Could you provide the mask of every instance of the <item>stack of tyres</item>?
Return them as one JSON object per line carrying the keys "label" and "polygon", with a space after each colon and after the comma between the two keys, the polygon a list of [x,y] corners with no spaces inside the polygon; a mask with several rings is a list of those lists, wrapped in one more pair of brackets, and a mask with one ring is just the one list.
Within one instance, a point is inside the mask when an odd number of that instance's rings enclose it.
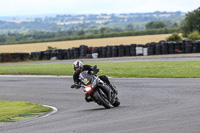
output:
{"label": "stack of tyres", "polygon": [[156,46],[155,54],[157,55],[161,55],[162,53],[162,41],[161,43],[157,43]]}
{"label": "stack of tyres", "polygon": [[175,43],[174,42],[170,42],[168,43],[169,49],[169,54],[175,54]]}
{"label": "stack of tyres", "polygon": [[167,42],[163,42],[165,43],[162,43],[162,54],[169,54],[169,46]]}
{"label": "stack of tyres", "polygon": [[132,56],[136,56],[136,46],[138,45],[134,44],[131,44],[130,47],[130,55]]}
{"label": "stack of tyres", "polygon": [[98,53],[98,47],[93,47],[92,51],[92,55],[94,53]]}
{"label": "stack of tyres", "polygon": [[74,52],[74,59],[78,59],[80,56],[80,48],[73,48]]}
{"label": "stack of tyres", "polygon": [[143,49],[144,45],[140,44],[139,43],[136,47],[136,55],[138,56],[142,56],[143,54]]}
{"label": "stack of tyres", "polygon": [[70,59],[74,59],[74,48],[70,48],[70,57],[71,55]]}
{"label": "stack of tyres", "polygon": [[58,49],[57,52],[57,59],[61,60],[64,59],[65,51],[64,49]]}
{"label": "stack of tyres", "polygon": [[44,52],[44,56],[46,60],[50,60],[51,56],[51,54],[52,50],[48,50]]}
{"label": "stack of tyres", "polygon": [[12,58],[10,54],[8,53],[2,53],[1,56],[1,61],[4,62],[11,62],[12,60]]}
{"label": "stack of tyres", "polygon": [[40,51],[40,54],[39,59],[41,60],[45,59],[45,54],[43,54],[47,51]]}
{"label": "stack of tyres", "polygon": [[87,53],[86,58],[93,58],[92,55],[93,54],[88,54]]}
{"label": "stack of tyres", "polygon": [[102,58],[108,57],[107,56],[107,47],[102,47]]}
{"label": "stack of tyres", "polygon": [[198,45],[198,52],[200,52],[200,41],[197,41]]}
{"label": "stack of tyres", "polygon": [[40,58],[40,52],[31,52],[30,59],[35,60],[39,60]]}
{"label": "stack of tyres", "polygon": [[99,53],[97,52],[99,51],[98,48],[99,47],[93,47],[92,52],[92,58],[98,58]]}
{"label": "stack of tyres", "polygon": [[86,58],[86,56],[88,52],[88,46],[84,45],[80,45],[80,58]]}
{"label": "stack of tyres", "polygon": [[57,58],[57,49],[55,49],[51,51],[51,55],[50,59],[55,58]]}
{"label": "stack of tyres", "polygon": [[182,54],[183,53],[187,52],[186,51],[186,40],[182,40],[181,47]]}
{"label": "stack of tyres", "polygon": [[70,49],[67,49],[66,51],[67,55],[67,59],[71,59],[71,53]]}
{"label": "stack of tyres", "polygon": [[145,45],[143,47],[143,56],[147,56],[148,54],[148,47],[149,46]]}
{"label": "stack of tyres", "polygon": [[186,42],[186,53],[192,53],[192,47],[193,49],[192,41],[190,40],[186,40],[185,44]]}
{"label": "stack of tyres", "polygon": [[20,61],[24,61],[29,59],[30,57],[29,53],[19,53],[20,59]]}
{"label": "stack of tyres", "polygon": [[[87,54],[86,53],[86,58],[92,58],[92,53],[93,47],[89,46],[91,47],[88,47]],[[79,50],[81,51],[81,49]],[[81,56],[81,52],[80,53]]]}
{"label": "stack of tyres", "polygon": [[118,50],[118,55],[119,57],[123,57],[125,54],[125,50],[124,45],[119,45]]}
{"label": "stack of tyres", "polygon": [[103,47],[98,47],[98,58],[102,58],[102,51]]}
{"label": "stack of tyres", "polygon": [[192,41],[192,47],[193,45],[192,49],[192,53],[198,53],[199,51],[199,46],[198,41]]}
{"label": "stack of tyres", "polygon": [[63,52],[63,57],[64,59],[68,59],[67,50],[66,48]]}
{"label": "stack of tyres", "polygon": [[181,46],[181,42],[176,42],[175,45],[175,54],[177,54],[182,53]]}
{"label": "stack of tyres", "polygon": [[107,57],[112,57],[112,46],[106,46],[107,48]]}
{"label": "stack of tyres", "polygon": [[18,53],[11,53],[10,56],[11,54],[11,58],[12,62],[20,61],[20,54]]}
{"label": "stack of tyres", "polygon": [[148,55],[155,55],[156,43],[154,42],[149,43],[147,44],[148,48]]}
{"label": "stack of tyres", "polygon": [[112,46],[112,57],[118,57],[118,46]]}
{"label": "stack of tyres", "polygon": [[125,48],[125,56],[131,56],[130,49],[130,45],[126,45],[124,46]]}
{"label": "stack of tyres", "polygon": [[[89,48],[88,46],[87,54],[92,54],[92,51],[93,47],[91,45]],[[80,49],[80,51],[81,51],[81,50]]]}

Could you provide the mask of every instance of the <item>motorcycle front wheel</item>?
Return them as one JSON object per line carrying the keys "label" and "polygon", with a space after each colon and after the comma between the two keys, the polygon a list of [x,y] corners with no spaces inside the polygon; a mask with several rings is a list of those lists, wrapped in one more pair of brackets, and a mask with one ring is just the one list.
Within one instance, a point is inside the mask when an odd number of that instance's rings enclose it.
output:
{"label": "motorcycle front wheel", "polygon": [[104,106],[106,109],[110,109],[112,107],[106,96],[103,91],[99,90],[101,91],[97,91],[93,94],[97,101],[98,101],[100,105]]}

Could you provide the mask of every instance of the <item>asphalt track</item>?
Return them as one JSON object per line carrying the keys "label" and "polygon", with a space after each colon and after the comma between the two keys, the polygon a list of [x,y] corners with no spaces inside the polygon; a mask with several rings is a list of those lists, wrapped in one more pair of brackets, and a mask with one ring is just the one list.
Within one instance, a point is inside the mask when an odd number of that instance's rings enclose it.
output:
{"label": "asphalt track", "polygon": [[106,109],[94,103],[86,103],[84,100],[84,95],[82,90],[71,89],[69,86],[72,84],[72,77],[45,77],[41,76],[39,77],[5,76],[0,76],[0,100],[13,100],[26,101],[40,104],[53,106],[58,108],[58,112],[47,117],[43,117],[24,120],[11,124],[0,126],[0,133],[199,133],[200,131],[200,83],[199,85],[200,78],[170,79],[145,78],[115,79],[116,78],[110,79],[112,83],[117,86],[119,93],[119,97],[121,101],[121,105],[116,108]]}

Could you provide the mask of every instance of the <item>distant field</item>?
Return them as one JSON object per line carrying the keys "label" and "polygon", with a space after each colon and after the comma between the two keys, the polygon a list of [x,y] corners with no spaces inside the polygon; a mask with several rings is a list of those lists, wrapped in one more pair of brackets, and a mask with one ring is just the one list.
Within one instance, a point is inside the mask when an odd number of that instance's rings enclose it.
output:
{"label": "distant field", "polygon": [[26,52],[34,52],[43,51],[47,50],[47,47],[50,46],[63,49],[66,49],[74,47],[78,47],[83,44],[85,45],[92,46],[99,46],[114,45],[118,45],[122,44],[126,45],[133,44],[145,44],[149,42],[157,42],[161,40],[165,40],[167,37],[171,35],[172,34],[163,34],[159,35],[149,35],[139,36],[121,37],[106,38],[96,39],[79,40],[67,41],[52,42],[40,43],[26,44],[4,45],[0,46],[0,53],[7,53]]}

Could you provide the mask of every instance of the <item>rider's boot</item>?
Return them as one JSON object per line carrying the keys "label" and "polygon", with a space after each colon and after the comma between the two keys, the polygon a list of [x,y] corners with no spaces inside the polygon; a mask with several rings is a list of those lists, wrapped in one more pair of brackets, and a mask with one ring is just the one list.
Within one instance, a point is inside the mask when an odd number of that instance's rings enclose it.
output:
{"label": "rider's boot", "polygon": [[114,87],[111,83],[110,86],[111,88],[117,96],[118,92],[115,85]]}

